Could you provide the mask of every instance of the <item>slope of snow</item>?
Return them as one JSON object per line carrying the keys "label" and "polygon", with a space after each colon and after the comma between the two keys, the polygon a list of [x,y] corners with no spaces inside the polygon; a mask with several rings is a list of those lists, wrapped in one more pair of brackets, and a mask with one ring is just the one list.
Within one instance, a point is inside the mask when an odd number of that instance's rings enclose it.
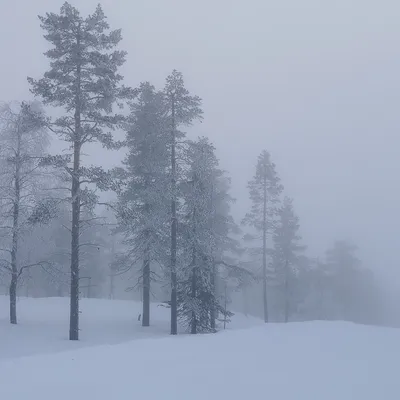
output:
{"label": "slope of snow", "polygon": [[152,400],[169,399],[212,400],[261,399],[286,400],[395,400],[399,398],[400,386],[398,371],[400,330],[369,327],[337,322],[331,323],[307,323],[271,325],[242,330],[222,332],[215,335],[169,337],[156,340],[147,339],[118,345],[93,347],[62,353],[4,360],[0,362],[0,398],[10,400],[24,400],[32,398],[44,400],[85,400],[89,399],[104,400],[114,399],[123,400],[139,399]]}
{"label": "slope of snow", "polygon": [[[141,313],[141,304],[133,301],[128,301],[89,299],[82,299],[81,303],[80,328],[80,342],[68,342],[69,308],[69,300],[65,298],[45,298],[37,299],[19,297],[17,306],[18,318],[18,325],[12,326],[8,323],[9,298],[4,296],[0,296],[0,359],[55,352],[102,344],[116,344],[142,338],[168,336],[169,330],[169,316],[170,310],[157,304],[152,304],[151,314],[152,326],[148,328],[142,328],[137,316]],[[238,314],[233,317],[228,329],[242,328],[261,324],[260,320]]]}

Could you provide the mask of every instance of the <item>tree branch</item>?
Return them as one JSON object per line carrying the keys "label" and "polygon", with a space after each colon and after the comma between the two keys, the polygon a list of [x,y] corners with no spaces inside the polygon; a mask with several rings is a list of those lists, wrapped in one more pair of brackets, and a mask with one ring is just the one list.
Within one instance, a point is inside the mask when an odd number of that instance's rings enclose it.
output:
{"label": "tree branch", "polygon": [[30,264],[20,267],[18,274],[18,278],[20,277],[25,269],[28,269],[32,267],[39,266],[47,265],[51,265],[52,264],[46,261],[40,261],[40,262],[32,264]]}

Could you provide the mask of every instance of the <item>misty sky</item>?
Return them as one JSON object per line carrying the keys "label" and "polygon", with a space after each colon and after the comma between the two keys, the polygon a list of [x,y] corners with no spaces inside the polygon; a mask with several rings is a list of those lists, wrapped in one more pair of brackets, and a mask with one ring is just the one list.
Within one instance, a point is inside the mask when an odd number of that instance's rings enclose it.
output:
{"label": "misty sky", "polygon": [[[233,181],[233,193],[236,198],[235,215],[239,219],[249,206],[246,182],[252,176],[257,155],[264,148],[270,151],[289,196],[294,197],[296,209],[300,217],[304,241],[310,248],[310,255],[319,255],[336,239],[350,239],[360,246],[364,263],[390,277],[397,275],[400,216],[399,154],[400,32],[398,1],[346,0],[325,1],[319,0],[201,0],[102,0],[102,4],[112,28],[122,28],[124,38],[121,47],[129,52],[128,61],[123,70],[127,84],[134,86],[146,79],[162,88],[165,76],[175,68],[183,72],[189,89],[204,99],[205,123],[192,129],[190,135],[208,135],[216,145],[222,166],[230,171]],[[8,101],[30,98],[26,76],[39,77],[48,66],[43,53],[47,48],[36,16],[47,11],[58,11],[63,1],[55,0],[0,0],[0,99]],[[104,157],[104,152],[91,153],[91,161],[109,167],[120,159],[116,154]],[[98,1],[92,0],[70,1],[85,13],[92,12]]]}

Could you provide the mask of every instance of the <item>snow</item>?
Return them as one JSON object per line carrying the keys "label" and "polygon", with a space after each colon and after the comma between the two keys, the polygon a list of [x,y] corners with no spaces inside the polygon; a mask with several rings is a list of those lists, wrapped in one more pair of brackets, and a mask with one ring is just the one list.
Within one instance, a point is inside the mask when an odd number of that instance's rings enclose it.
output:
{"label": "snow", "polygon": [[[10,325],[8,321],[9,305],[9,298],[5,296],[0,296],[0,359],[63,351],[84,347],[106,344],[116,344],[142,338],[168,336],[170,327],[169,322],[170,310],[158,304],[152,304],[151,312],[152,326],[148,328],[143,328],[138,320],[138,316],[141,312],[141,303],[130,301],[116,300],[82,299],[80,305],[81,312],[80,319],[80,342],[72,342],[68,341],[69,309],[69,298],[19,298],[17,303],[18,325]],[[233,317],[231,323],[227,325],[228,329],[242,328],[261,324],[261,321],[253,317],[248,317],[238,314]]]}
{"label": "snow", "polygon": [[[89,347],[55,353],[21,357],[23,352],[7,347],[28,346],[37,343],[42,346],[45,340],[28,336],[36,330],[36,335],[50,327],[52,334],[46,334],[45,338],[52,341],[51,345],[36,349],[40,353],[70,348],[69,342],[60,344],[64,331],[54,338],[58,330],[66,325],[62,318],[68,313],[66,308],[52,323],[41,328],[33,323],[34,317],[41,317],[41,322],[53,320],[51,312],[66,304],[64,299],[31,300],[25,299],[20,302],[21,326],[9,331],[19,333],[13,338],[2,321],[0,327],[0,353],[6,352],[10,356],[0,361],[0,398],[10,400],[40,399],[44,400],[131,399],[156,400],[163,399],[218,400],[255,399],[270,398],[274,400],[356,400],[395,399],[399,398],[400,384],[397,373],[400,351],[400,330],[365,326],[341,322],[319,322],[263,325],[253,319],[247,320],[248,329],[233,329],[213,335],[165,337],[168,310],[153,311],[158,321],[150,338],[114,344],[135,337],[141,337],[128,302],[84,301],[82,309],[97,308],[97,314],[90,317],[84,312],[82,316],[83,342],[76,345]],[[110,316],[113,327],[101,334],[95,331],[106,327],[105,315]],[[244,317],[239,319],[237,327],[244,327]],[[28,318],[28,310],[36,310],[34,315]],[[132,319],[124,323],[123,316]],[[28,344],[20,343],[24,336]],[[6,331],[6,344],[2,341]],[[96,346],[102,341],[106,344]]]}

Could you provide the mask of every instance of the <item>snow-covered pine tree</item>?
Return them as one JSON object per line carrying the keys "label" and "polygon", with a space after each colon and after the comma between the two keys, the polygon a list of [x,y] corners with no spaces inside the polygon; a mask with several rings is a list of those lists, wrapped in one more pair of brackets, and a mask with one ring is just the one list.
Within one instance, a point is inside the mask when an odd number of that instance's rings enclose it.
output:
{"label": "snow-covered pine tree", "polygon": [[252,203],[250,212],[248,212],[243,220],[243,224],[254,228],[257,233],[261,233],[261,237],[251,237],[256,240],[261,239],[261,248],[258,248],[262,256],[262,272],[263,294],[264,321],[268,322],[267,282],[267,255],[268,251],[267,244],[267,239],[273,227],[273,221],[280,195],[284,189],[276,172],[275,165],[271,160],[270,154],[265,149],[258,157],[256,168],[256,172],[253,179],[248,183],[248,187],[250,194],[250,199]]}
{"label": "snow-covered pine tree", "polygon": [[225,288],[217,284],[222,280],[228,280],[236,286],[245,279],[249,278],[251,274],[239,265],[235,265],[233,256],[240,253],[239,242],[232,236],[239,231],[230,213],[230,206],[233,200],[229,193],[230,181],[225,172],[218,167],[219,162],[215,154],[215,148],[207,138],[200,138],[196,141],[189,141],[186,154],[188,165],[182,182],[180,186],[182,197],[182,216],[180,234],[178,281],[179,305],[178,309],[180,319],[193,334],[200,332],[215,332],[217,315],[221,314],[225,320],[233,314],[225,308]]}
{"label": "snow-covered pine tree", "polygon": [[187,154],[188,166],[184,180],[181,184],[181,191],[183,198],[183,204],[182,211],[184,216],[180,231],[180,241],[182,248],[182,254],[178,276],[178,310],[179,318],[192,334],[211,331],[211,325],[210,310],[215,310],[218,306],[212,281],[214,273],[214,262],[213,253],[215,246],[216,235],[213,229],[212,219],[214,215],[212,202],[214,177],[218,162],[214,152],[214,148],[206,138],[201,138],[197,141],[188,142]]}
{"label": "snow-covered pine tree", "polygon": [[82,167],[81,162],[82,149],[85,144],[97,141],[107,148],[116,148],[111,131],[120,126],[124,119],[122,115],[113,113],[113,105],[123,106],[121,101],[134,97],[133,91],[121,85],[122,77],[117,71],[125,61],[125,52],[115,49],[121,40],[121,30],[109,31],[109,26],[100,4],[93,14],[83,18],[77,9],[66,2],[62,7],[59,14],[51,13],[39,17],[46,39],[53,47],[45,53],[50,60],[50,68],[39,81],[28,77],[32,93],[41,98],[44,104],[62,108],[65,114],[51,123],[49,127],[63,140],[69,144],[72,154],[53,157],[47,160],[64,168],[69,181],[72,206],[71,247],[71,284],[70,325],[69,336],[70,340],[79,340],[79,264],[80,212],[82,204],[96,201],[96,197],[89,187],[82,188],[83,184],[96,184],[101,188],[107,188],[110,178],[100,167]]}
{"label": "snow-covered pine tree", "polygon": [[177,311],[178,307],[177,300],[177,248],[178,218],[177,214],[179,203],[177,188],[180,174],[180,167],[178,162],[179,142],[184,138],[185,134],[179,128],[190,125],[196,120],[202,120],[201,99],[197,96],[192,96],[186,88],[184,82],[182,73],[175,70],[167,78],[163,93],[165,111],[170,135],[169,147],[170,157],[170,189],[168,193],[170,197],[171,205],[171,226],[170,243],[171,247],[170,252],[170,264],[171,296],[171,335],[177,335],[177,320],[178,316]]}
{"label": "snow-covered pine tree", "polygon": [[[231,206],[235,200],[230,194],[231,183],[230,179],[223,170],[216,168],[212,176],[212,184],[211,205],[212,209],[211,230],[214,238],[213,242],[212,255],[213,267],[212,271],[211,282],[216,299],[220,306],[216,308],[212,308],[210,312],[211,324],[211,328],[214,332],[216,328],[216,322],[222,306],[225,314],[225,301],[226,293],[229,297],[229,290],[225,291],[225,285],[222,281],[229,280],[232,286],[237,288],[243,280],[249,278],[248,274],[245,269],[236,265],[238,257],[242,254],[242,249],[239,241],[234,237],[240,233],[240,229],[235,222],[231,213]],[[229,312],[225,317],[232,316]],[[226,317],[224,320],[228,321]]]}
{"label": "snow-covered pine tree", "polygon": [[299,234],[299,218],[295,213],[293,207],[293,200],[286,196],[283,201],[282,205],[278,210],[278,220],[274,228],[272,237],[273,239],[272,262],[276,283],[282,290],[284,302],[284,321],[288,322],[290,315],[294,310],[294,296],[296,281],[299,275],[300,261],[301,253],[305,250],[305,246],[300,244],[301,238]]}
{"label": "snow-covered pine tree", "polygon": [[131,106],[131,116],[127,125],[127,138],[128,154],[124,162],[127,177],[125,189],[119,194],[118,215],[119,230],[124,234],[124,242],[127,246],[128,252],[122,258],[125,271],[128,266],[134,266],[137,261],[142,261],[143,265],[140,278],[143,296],[143,303],[142,326],[150,326],[150,286],[152,278],[152,272],[151,265],[155,263],[165,266],[170,261],[165,259],[168,253],[169,237],[170,204],[166,196],[170,185],[168,171],[170,160],[167,146],[170,140],[164,113],[162,94],[156,91],[150,83],[146,82],[141,84],[138,99]]}
{"label": "snow-covered pine tree", "polygon": [[[17,324],[17,312],[16,299],[18,282],[24,271],[31,267],[40,265],[39,261],[31,261],[27,262],[21,257],[20,244],[23,238],[28,234],[32,227],[31,218],[33,213],[37,211],[40,190],[44,187],[44,172],[39,167],[40,161],[49,143],[47,133],[45,129],[45,118],[42,110],[38,103],[23,103],[18,105],[6,104],[0,108],[0,163],[1,167],[0,182],[0,214],[1,248],[0,253],[4,253],[0,262],[0,268],[9,273],[10,277],[9,289],[10,309],[10,324]],[[45,215],[37,215],[36,222]]]}

